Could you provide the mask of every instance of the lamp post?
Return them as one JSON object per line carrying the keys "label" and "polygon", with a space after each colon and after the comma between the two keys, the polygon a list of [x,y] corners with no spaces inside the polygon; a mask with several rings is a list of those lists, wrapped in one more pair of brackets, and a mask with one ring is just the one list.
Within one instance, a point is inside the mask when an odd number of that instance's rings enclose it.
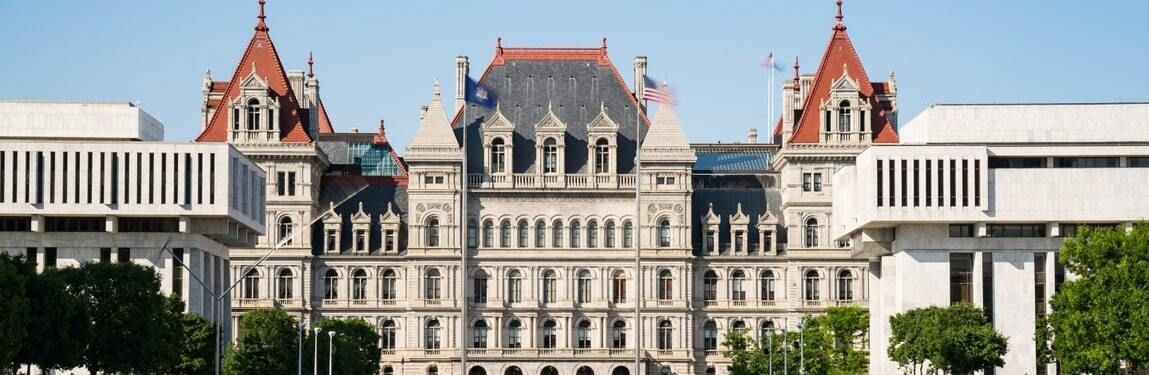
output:
{"label": "lamp post", "polygon": [[318,344],[319,334],[322,330],[319,326],[313,329],[315,333],[314,344],[313,370],[313,375],[318,375],[318,348],[319,348]]}
{"label": "lamp post", "polygon": [[334,336],[336,335],[336,331],[328,331],[329,341],[329,350],[328,371],[328,375],[332,375],[333,365],[333,346]]}
{"label": "lamp post", "polygon": [[787,332],[784,327],[781,331],[783,338],[783,347],[784,361],[784,369],[783,374],[789,375],[788,368],[788,348],[790,344],[789,341]]}
{"label": "lamp post", "polygon": [[800,363],[799,374],[804,375],[804,325],[799,322],[798,327],[800,331],[800,339],[799,343],[800,355]]}
{"label": "lamp post", "polygon": [[769,375],[774,375],[773,368],[773,346],[772,342],[773,332],[773,328],[769,329],[771,330],[766,331],[766,334],[768,342],[768,357]]}
{"label": "lamp post", "polygon": [[302,354],[303,346],[302,348],[303,336],[303,332],[307,331],[306,323],[301,321],[298,325],[299,336],[298,343],[297,374],[302,375]]}

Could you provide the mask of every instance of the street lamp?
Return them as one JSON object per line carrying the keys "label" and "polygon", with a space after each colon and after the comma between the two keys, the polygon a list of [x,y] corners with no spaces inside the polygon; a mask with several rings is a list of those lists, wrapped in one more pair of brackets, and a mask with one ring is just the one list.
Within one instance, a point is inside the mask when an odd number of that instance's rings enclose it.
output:
{"label": "street lamp", "polygon": [[788,353],[789,341],[787,332],[784,327],[781,331],[783,337],[784,343],[783,347],[784,361],[784,369],[783,374],[789,375],[788,368]]}
{"label": "street lamp", "polygon": [[314,344],[313,372],[314,375],[318,375],[318,351],[319,345],[318,347],[319,333],[323,330],[319,326],[313,329],[315,333]]}
{"label": "street lamp", "polygon": [[766,331],[766,337],[768,341],[768,351],[769,357],[768,361],[769,367],[769,375],[773,375],[773,346],[772,342],[773,332],[773,328]]}
{"label": "street lamp", "polygon": [[299,342],[297,350],[298,351],[297,366],[298,369],[297,374],[302,375],[302,354],[303,346],[302,348],[303,336],[303,332],[307,331],[306,323],[301,321],[298,325],[299,336],[298,341]]}
{"label": "street lamp", "polygon": [[328,375],[332,375],[333,365],[333,345],[334,337],[337,333],[334,331],[328,331],[329,339],[329,350],[328,371]]}
{"label": "street lamp", "polygon": [[800,339],[799,343],[800,355],[800,365],[799,374],[804,375],[804,325],[800,322],[797,327],[800,331]]}

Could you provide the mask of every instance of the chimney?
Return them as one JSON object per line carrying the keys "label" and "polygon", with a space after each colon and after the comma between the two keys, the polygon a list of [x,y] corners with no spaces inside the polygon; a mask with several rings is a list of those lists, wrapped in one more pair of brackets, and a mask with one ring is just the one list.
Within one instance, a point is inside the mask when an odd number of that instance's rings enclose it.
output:
{"label": "chimney", "polygon": [[355,134],[359,133],[359,130],[356,128],[351,128],[350,127],[349,132]]}
{"label": "chimney", "polygon": [[466,82],[469,71],[469,61],[467,56],[456,56],[456,86],[455,109],[455,113],[461,110],[465,104],[466,86]]}
{"label": "chimney", "polygon": [[748,130],[747,139],[747,143],[754,144],[758,143],[757,142],[758,133],[756,128],[752,128]]}

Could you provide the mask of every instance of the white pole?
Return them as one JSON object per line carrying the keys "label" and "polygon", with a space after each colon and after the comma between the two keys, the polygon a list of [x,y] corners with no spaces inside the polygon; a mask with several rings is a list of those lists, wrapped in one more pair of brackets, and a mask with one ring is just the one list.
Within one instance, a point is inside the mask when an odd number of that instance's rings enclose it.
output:
{"label": "white pole", "polygon": [[328,375],[333,375],[333,350],[334,352],[333,345],[334,337],[337,333],[334,331],[328,331],[329,339],[329,352],[328,371]]}
{"label": "white pole", "polygon": [[319,326],[313,329],[315,333],[314,344],[313,370],[313,375],[318,375],[318,347],[319,333],[323,330]]}
{"label": "white pole", "polygon": [[[464,88],[464,92],[462,124],[462,145],[461,198],[460,206],[461,218],[461,233],[460,237],[461,259],[461,285],[459,290],[463,291],[461,307],[460,332],[465,334],[459,334],[460,362],[460,375],[466,375],[467,359],[466,355],[467,343],[467,337],[465,333],[467,329],[468,300],[465,291],[468,278],[468,237],[469,223],[467,206],[468,202],[468,196],[467,192],[469,183],[467,145],[468,120],[467,115],[467,109],[469,105],[466,99],[468,89]],[[464,87],[469,79],[469,71],[465,72]]]}
{"label": "white pole", "polygon": [[770,64],[767,68],[769,72],[769,77],[768,98],[769,102],[768,107],[769,115],[768,113],[767,124],[765,129],[770,135],[770,143],[773,143],[773,138],[774,134],[772,124],[776,121],[775,116],[775,102],[774,98],[775,90],[775,84],[774,77],[775,73],[774,64],[774,52],[771,50],[770,57]]}
{"label": "white pole", "polygon": [[[642,302],[640,249],[641,237],[641,212],[641,188],[642,184],[641,169],[642,121],[641,110],[642,104],[637,104],[636,109],[636,146],[635,169],[635,204],[634,247],[635,253],[634,264],[635,270],[634,274],[635,280],[635,320],[634,324],[635,332],[635,358],[634,363],[636,375],[640,375],[644,372],[640,369],[641,353],[641,332],[640,309]],[[642,98],[636,98],[636,103],[641,103]],[[636,76],[636,80],[646,78]]]}

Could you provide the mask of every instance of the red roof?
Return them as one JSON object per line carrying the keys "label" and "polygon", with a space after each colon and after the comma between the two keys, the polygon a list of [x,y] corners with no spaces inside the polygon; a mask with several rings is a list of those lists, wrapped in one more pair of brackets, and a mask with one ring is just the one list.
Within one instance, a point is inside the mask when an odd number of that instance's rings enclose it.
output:
{"label": "red roof", "polygon": [[874,109],[871,113],[871,121],[874,131],[873,143],[898,143],[899,139],[895,128],[889,123],[886,112],[890,107],[888,103],[879,103],[875,95],[886,92],[884,84],[874,84],[870,82],[859,57],[846,31],[845,25],[841,23],[841,14],[839,9],[838,22],[834,27],[834,31],[806,97],[801,116],[789,141],[791,143],[819,143],[819,106],[828,99],[833,83],[845,73],[858,81],[860,94]]}
{"label": "red roof", "polygon": [[227,135],[229,111],[225,110],[226,104],[234,100],[240,94],[242,81],[253,72],[268,83],[271,94],[279,103],[280,137],[282,142],[303,143],[313,142],[307,131],[307,117],[297,101],[275,48],[268,33],[268,28],[264,21],[262,0],[260,16],[253,36],[224,92],[221,105],[214,113],[203,132],[196,138],[196,142],[227,142]]}
{"label": "red roof", "polygon": [[334,131],[322,101],[321,99],[317,99],[318,115],[318,132],[322,134],[327,134],[334,133]]}

